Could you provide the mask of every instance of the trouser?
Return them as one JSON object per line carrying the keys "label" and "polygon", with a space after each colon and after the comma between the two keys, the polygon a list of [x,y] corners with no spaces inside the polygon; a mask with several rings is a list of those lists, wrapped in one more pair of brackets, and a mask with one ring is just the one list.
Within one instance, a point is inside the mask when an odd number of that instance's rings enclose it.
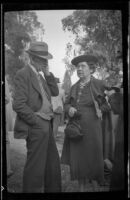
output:
{"label": "trouser", "polygon": [[44,134],[44,129],[42,132],[41,129],[31,129],[30,133],[28,134],[30,135],[27,140],[27,159],[23,175],[23,192],[29,193],[54,192],[60,192],[61,190],[61,177],[60,164],[58,152],[56,146],[53,135],[52,134],[52,127],[50,122],[49,134]]}
{"label": "trouser", "polygon": [[48,144],[47,157],[45,171],[45,181],[44,188],[45,192],[61,192],[61,173],[60,164],[59,164],[60,162],[58,152],[55,141],[54,142],[54,138],[52,134],[50,134],[50,136]]}

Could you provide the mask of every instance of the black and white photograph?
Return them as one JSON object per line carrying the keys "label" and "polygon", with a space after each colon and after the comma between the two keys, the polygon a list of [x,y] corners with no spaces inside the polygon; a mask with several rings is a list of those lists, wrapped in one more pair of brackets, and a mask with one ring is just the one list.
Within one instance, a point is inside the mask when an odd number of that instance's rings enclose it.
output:
{"label": "black and white photograph", "polygon": [[[25,195],[29,194],[34,195],[39,199],[37,195],[53,194],[72,194],[98,195],[118,194],[127,198],[130,197],[129,184],[129,146],[130,137],[124,129],[125,119],[128,110],[124,95],[127,82],[127,71],[130,86],[129,73],[129,53],[130,46],[126,44],[129,40],[130,31],[127,36],[127,15],[121,6],[121,4],[112,8],[107,8],[81,6],[81,9],[75,6],[71,6],[71,9],[58,8],[52,9],[41,4],[41,7],[34,4],[30,7],[25,5],[20,8],[15,6],[8,9],[2,5],[3,37],[3,67],[1,67],[3,78],[3,89],[2,98],[3,102],[2,117],[2,184],[2,199],[6,193],[9,200],[9,195],[21,194]],[[126,18],[126,25],[123,23]],[[128,140],[124,138],[128,135]]]}

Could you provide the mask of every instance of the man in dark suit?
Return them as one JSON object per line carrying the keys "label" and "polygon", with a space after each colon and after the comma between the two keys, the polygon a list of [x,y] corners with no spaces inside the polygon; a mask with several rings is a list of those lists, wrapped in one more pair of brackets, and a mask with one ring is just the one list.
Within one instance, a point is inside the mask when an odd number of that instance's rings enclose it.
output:
{"label": "man in dark suit", "polygon": [[[59,157],[58,153],[52,132],[52,124],[53,114],[51,102],[51,96],[57,96],[59,93],[57,85],[55,79],[53,75],[49,70],[48,65],[48,59],[52,59],[52,55],[48,51],[48,47],[46,43],[42,42],[35,42],[30,44],[30,47],[27,51],[29,58],[29,64],[17,72],[15,79],[15,91],[13,104],[13,108],[17,115],[15,123],[14,132],[14,138],[22,138],[26,139],[27,151],[27,160],[24,168],[23,177],[23,192],[27,193],[40,192],[61,192],[61,177]],[[44,73],[44,77],[39,74],[39,70]]]}

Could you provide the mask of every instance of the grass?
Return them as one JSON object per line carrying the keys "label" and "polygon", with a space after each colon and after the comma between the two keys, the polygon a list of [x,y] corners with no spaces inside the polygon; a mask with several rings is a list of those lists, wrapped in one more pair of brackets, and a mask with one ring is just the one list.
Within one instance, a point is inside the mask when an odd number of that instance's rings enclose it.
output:
{"label": "grass", "polygon": [[[12,193],[21,193],[22,191],[22,178],[23,170],[25,163],[26,155],[25,153],[21,153],[15,149],[12,148],[11,151],[11,163],[12,169],[14,172],[14,173],[7,181],[8,191]],[[78,192],[79,190],[78,186],[78,182],[76,181],[71,181],[70,178],[70,174],[69,167],[65,165],[61,165],[62,186],[62,192]],[[59,137],[57,137],[56,142],[59,153],[60,156],[61,154],[63,143],[64,137],[63,132],[59,132]],[[106,186],[102,186],[100,187],[100,191],[107,191],[109,190],[109,180],[106,182],[108,183]],[[92,187],[89,183],[89,185],[87,185],[87,190],[89,187],[90,191],[92,191]]]}

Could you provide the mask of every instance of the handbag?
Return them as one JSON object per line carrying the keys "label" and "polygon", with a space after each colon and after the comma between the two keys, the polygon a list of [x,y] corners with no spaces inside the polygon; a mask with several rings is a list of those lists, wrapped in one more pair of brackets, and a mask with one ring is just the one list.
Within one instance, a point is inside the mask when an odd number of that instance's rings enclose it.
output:
{"label": "handbag", "polygon": [[82,133],[81,126],[80,127],[79,121],[81,114],[80,114],[77,112],[69,121],[65,129],[65,133],[66,137],[74,141],[77,140],[81,139],[82,138],[84,134]]}
{"label": "handbag", "polygon": [[[66,126],[65,130],[64,130],[66,137],[70,139],[72,141],[79,141],[81,138],[82,140],[82,138],[84,134],[82,132],[81,127],[79,123],[79,121],[81,117],[81,113],[78,111],[76,112],[75,112],[74,116],[70,118],[69,117],[69,121],[67,125]],[[77,107],[76,102],[74,106],[75,107]],[[77,95],[77,91],[76,89],[76,93]]]}
{"label": "handbag", "polygon": [[78,123],[75,121],[72,121],[68,122],[68,123],[65,129],[65,133],[66,137],[72,140],[78,140],[82,138],[83,136],[83,132],[82,134],[81,128],[79,124],[80,123]]}

